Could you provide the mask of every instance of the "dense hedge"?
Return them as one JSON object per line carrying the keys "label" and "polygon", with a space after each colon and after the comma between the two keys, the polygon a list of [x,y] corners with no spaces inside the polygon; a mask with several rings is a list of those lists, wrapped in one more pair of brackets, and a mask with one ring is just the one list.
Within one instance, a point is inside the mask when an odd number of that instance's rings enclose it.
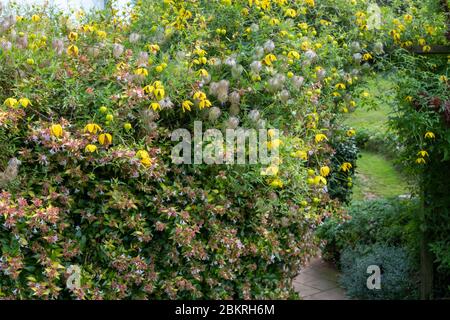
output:
{"label": "dense hedge", "polygon": [[[356,158],[352,147],[355,131],[341,127],[341,116],[371,98],[367,92],[358,91],[358,86],[365,75],[370,75],[373,62],[384,57],[384,47],[392,44],[404,46],[413,41],[425,44],[441,35],[419,29],[423,22],[421,4],[397,11],[385,6],[386,21],[381,30],[368,28],[367,2],[335,0],[289,2],[284,0],[238,1],[166,1],[137,1],[126,16],[110,8],[96,13],[77,12],[72,18],[41,6],[25,13],[3,14],[0,35],[0,142],[1,148],[0,245],[0,298],[79,298],[86,299],[157,298],[293,298],[291,279],[300,267],[317,250],[313,231],[325,216],[340,214],[339,199],[347,200]],[[174,165],[171,160],[171,132],[179,127],[193,131],[193,120],[203,120],[203,128],[280,128],[283,136],[267,145],[281,152],[269,165]],[[81,288],[65,287],[73,264],[81,267]],[[429,19],[437,23],[441,29],[442,19]]]}
{"label": "dense hedge", "polygon": [[[287,298],[294,297],[291,281],[300,267],[317,249],[313,231],[322,218],[338,210],[338,201],[331,200],[326,188],[328,176],[341,175],[346,186],[353,160],[343,157],[330,169],[333,152],[332,139],[343,144],[351,137],[336,121],[345,102],[342,96],[351,93],[349,75],[343,71],[345,63],[332,30],[316,19],[314,2],[305,6],[295,5],[295,16],[285,2],[274,3],[270,11],[261,3],[214,1],[166,1],[158,3],[143,2],[132,8],[130,23],[112,10],[79,15],[75,23],[63,15],[38,8],[24,16],[3,18],[8,27],[2,32],[1,81],[8,84],[1,88],[2,112],[0,116],[3,177],[0,196],[1,250],[0,296],[4,298],[159,299]],[[193,120],[203,120],[203,128],[280,128],[283,136],[270,142],[281,154],[268,165],[174,165],[171,160],[171,131],[180,128],[193,129]],[[81,288],[66,287],[73,265],[81,267]],[[308,24],[299,29],[299,12]]]}

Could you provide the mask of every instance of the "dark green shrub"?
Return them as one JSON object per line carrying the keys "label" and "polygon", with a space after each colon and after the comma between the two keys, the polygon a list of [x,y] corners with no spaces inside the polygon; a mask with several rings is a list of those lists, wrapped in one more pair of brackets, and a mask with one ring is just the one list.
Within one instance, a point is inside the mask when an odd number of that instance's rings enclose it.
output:
{"label": "dark green shrub", "polygon": [[[331,198],[335,198],[344,203],[348,203],[351,199],[353,183],[352,182],[352,178],[355,172],[356,166],[356,161],[358,157],[358,152],[359,150],[353,137],[342,140],[342,138],[332,142],[335,152],[331,159],[331,163],[332,173],[329,179],[328,191]],[[349,170],[342,170],[342,163],[349,163],[351,166]]]}
{"label": "dark green shrub", "polygon": [[375,243],[398,246],[407,246],[411,252],[415,252],[418,244],[415,239],[417,229],[413,222],[413,218],[416,213],[417,204],[415,200],[385,199],[355,202],[348,208],[348,214],[349,218],[345,220],[333,217],[329,218],[318,228],[317,233],[318,237],[325,241],[322,250],[324,257],[333,261],[339,263],[341,252],[347,248],[353,248],[360,244],[370,245]]}
{"label": "dark green shrub", "polygon": [[359,129],[361,130],[356,131],[355,140],[356,144],[360,149],[365,148],[367,143],[369,140],[371,136],[371,132],[369,130],[363,129]]}
{"label": "dark green shrub", "polygon": [[[348,248],[344,250],[341,257],[342,275],[340,281],[341,284],[346,290],[347,295],[351,298],[376,300],[399,299],[413,299],[417,298],[417,278],[414,269],[414,264],[411,258],[404,248],[379,245],[371,246],[358,246],[354,249]],[[367,268],[372,265],[378,266],[381,270],[380,281],[381,289],[369,289],[367,285],[367,279],[371,274]]]}

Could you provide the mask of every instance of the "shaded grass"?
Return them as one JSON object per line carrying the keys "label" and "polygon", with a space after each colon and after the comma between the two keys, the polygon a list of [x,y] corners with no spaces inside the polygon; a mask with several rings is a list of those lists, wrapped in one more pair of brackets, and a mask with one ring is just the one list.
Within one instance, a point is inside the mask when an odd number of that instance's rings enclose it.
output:
{"label": "shaded grass", "polygon": [[353,199],[356,200],[360,200],[376,198],[385,198],[396,197],[400,195],[408,193],[407,185],[406,181],[398,171],[394,167],[392,163],[384,158],[382,155],[366,151],[362,151],[360,157],[357,162],[358,166],[356,170],[357,174],[355,180]]}

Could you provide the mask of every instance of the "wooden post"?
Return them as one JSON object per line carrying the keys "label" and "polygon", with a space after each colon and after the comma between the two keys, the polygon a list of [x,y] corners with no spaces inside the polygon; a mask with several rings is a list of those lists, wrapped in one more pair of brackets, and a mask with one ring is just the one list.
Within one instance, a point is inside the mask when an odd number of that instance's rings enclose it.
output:
{"label": "wooden post", "polygon": [[420,289],[420,296],[422,300],[428,300],[432,299],[433,287],[433,261],[431,253],[429,247],[428,231],[425,207],[425,192],[422,188],[421,197],[421,209],[420,218],[421,224],[420,259],[420,276],[421,280]]}
{"label": "wooden post", "polygon": [[442,54],[450,54],[450,46],[440,45],[431,45],[429,51],[424,51],[422,46],[417,46],[407,47],[406,49],[412,53],[417,54],[425,55]]}

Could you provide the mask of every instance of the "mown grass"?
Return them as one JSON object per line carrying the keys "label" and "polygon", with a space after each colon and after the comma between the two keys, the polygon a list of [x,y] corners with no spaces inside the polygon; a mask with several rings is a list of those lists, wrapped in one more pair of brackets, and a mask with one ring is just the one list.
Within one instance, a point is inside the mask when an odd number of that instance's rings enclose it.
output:
{"label": "mown grass", "polygon": [[385,159],[382,155],[366,151],[362,151],[361,156],[358,160],[355,181],[353,199],[356,200],[360,200],[378,198],[389,198],[408,193],[407,185],[405,180],[399,172],[395,168],[391,162]]}
{"label": "mown grass", "polygon": [[345,121],[345,125],[346,124],[356,130],[366,130],[372,132],[378,132],[382,130],[387,130],[387,125],[388,115],[390,108],[388,104],[383,104],[377,108],[369,110],[366,108],[358,108],[353,112],[350,115]]}
{"label": "mown grass", "polygon": [[[361,155],[357,162],[357,174],[355,178],[353,200],[360,200],[378,198],[388,198],[397,196],[408,193],[407,184],[400,173],[394,166],[392,162],[380,153],[376,153],[366,150],[362,150]],[[366,89],[370,92],[372,99],[368,104],[356,108],[354,112],[350,113],[344,123],[358,131],[364,130],[373,136],[387,131],[388,127],[387,123],[392,104],[395,103],[395,82],[388,76],[378,76],[367,83]]]}

